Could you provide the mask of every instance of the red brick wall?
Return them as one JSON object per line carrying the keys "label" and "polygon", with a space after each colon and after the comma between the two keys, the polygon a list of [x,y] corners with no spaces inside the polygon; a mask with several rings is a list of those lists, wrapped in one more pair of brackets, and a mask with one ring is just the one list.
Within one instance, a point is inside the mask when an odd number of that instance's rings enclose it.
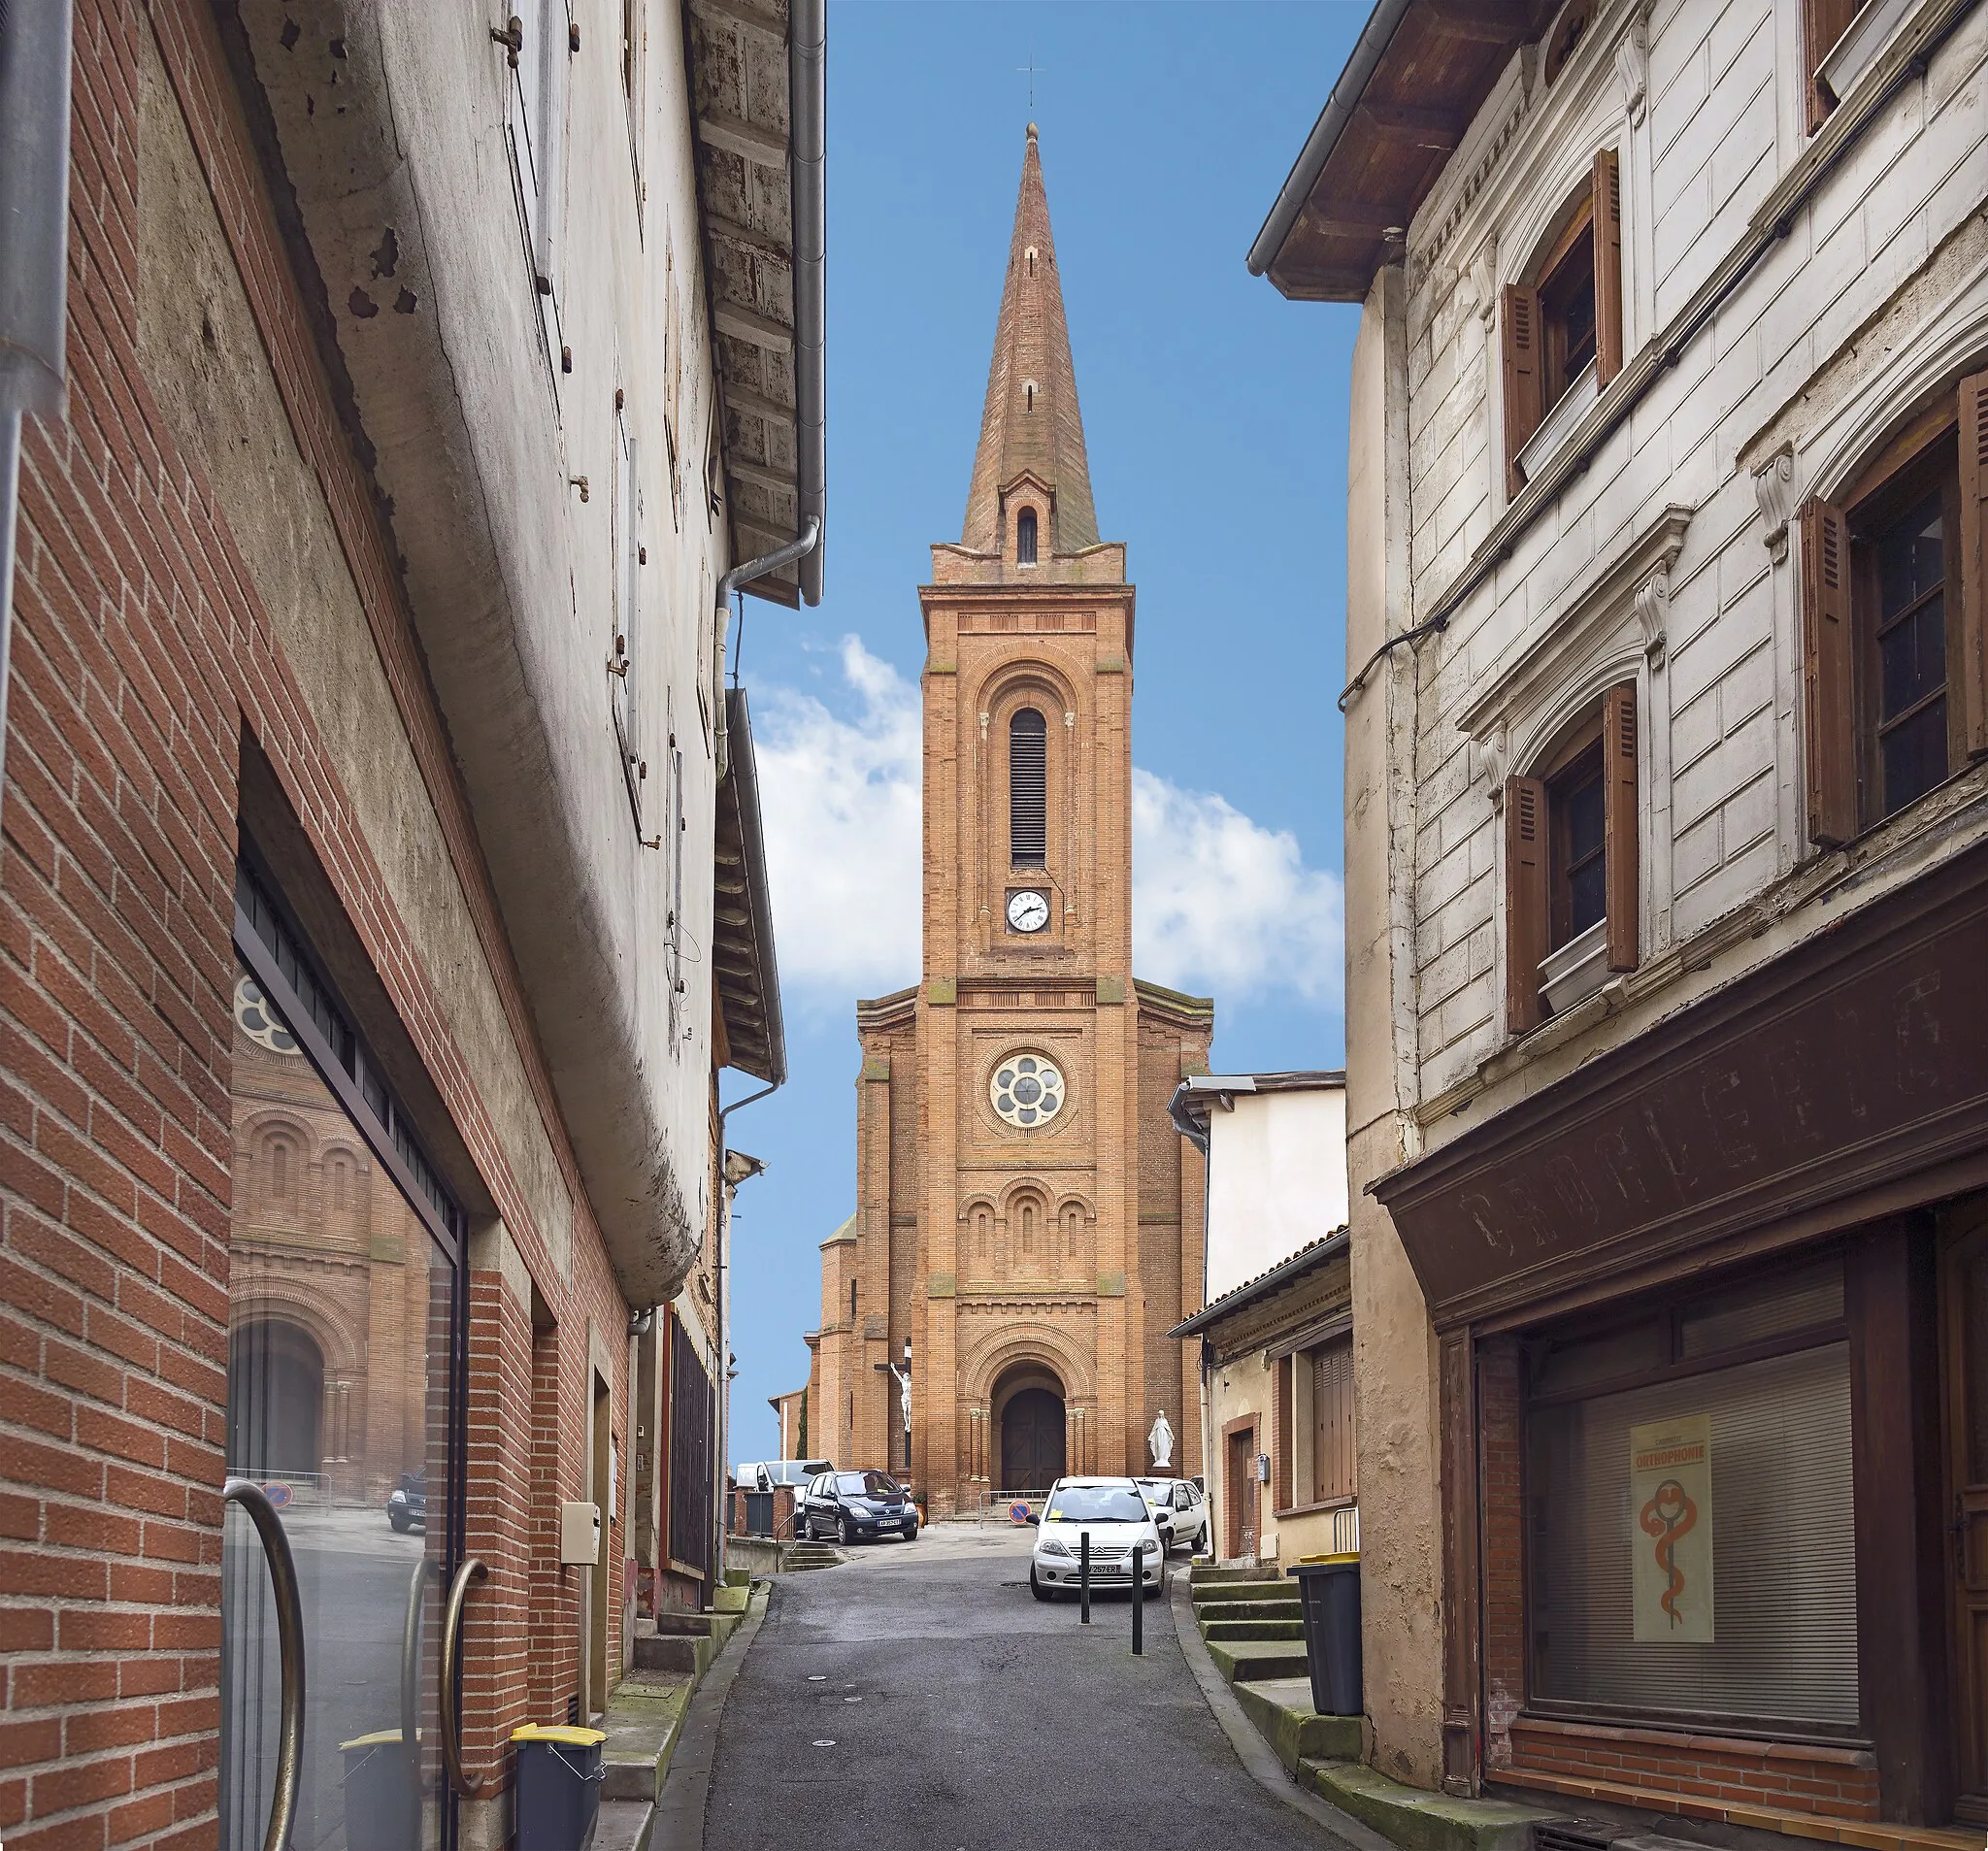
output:
{"label": "red brick wall", "polygon": [[[489,1768],[521,1687],[514,1622],[526,1603],[526,1531],[543,1542],[550,1490],[579,1497],[584,1471],[586,1329],[603,1333],[626,1460],[621,1303],[584,1200],[381,533],[322,378],[206,9],[190,0],[78,0],[76,34],[68,410],[25,431],[0,884],[0,1828],[10,1847],[212,1844],[215,1829],[228,1260],[231,924],[241,739],[257,741],[566,1339],[551,1350],[551,1397],[519,1395],[532,1350],[527,1321],[494,1273],[473,1281],[470,1546],[495,1572],[469,1603],[466,1740],[472,1767]],[[145,31],[155,31],[249,296],[297,441],[324,494],[575,1206],[570,1282],[553,1263],[450,1029],[228,528],[228,521],[197,458],[181,450],[137,362],[135,58]],[[532,1595],[532,1702],[559,1714],[577,1669],[578,1610],[562,1580]],[[552,1408],[549,1461],[515,1413],[529,1402],[536,1421]]]}
{"label": "red brick wall", "polygon": [[1804,1812],[1847,1819],[1875,1820],[1879,1801],[1875,1758],[1866,1751],[1810,1744],[1783,1744],[1720,1735],[1528,1717],[1523,1714],[1526,1686],[1522,1373],[1516,1339],[1497,1338],[1477,1346],[1477,1384],[1482,1489],[1484,1721],[1486,1776],[1496,1782],[1700,1817],[1725,1818],[1732,1808]]}
{"label": "red brick wall", "polygon": [[1608,1727],[1526,1718],[1511,1725],[1512,1762],[1501,1778],[1515,1784],[1541,1785],[1573,1797],[1597,1797],[1704,1817],[1740,1807],[1817,1814],[1839,1819],[1876,1820],[1880,1801],[1874,1755],[1851,1748],[1752,1741],[1731,1736]]}

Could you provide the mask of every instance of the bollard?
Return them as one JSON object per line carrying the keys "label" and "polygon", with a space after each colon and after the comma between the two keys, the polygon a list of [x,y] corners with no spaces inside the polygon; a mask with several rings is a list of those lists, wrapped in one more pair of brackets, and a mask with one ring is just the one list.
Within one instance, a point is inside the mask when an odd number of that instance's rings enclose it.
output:
{"label": "bollard", "polygon": [[1143,1655],[1143,1558],[1145,1545],[1142,1539],[1133,1542],[1131,1553],[1132,1586],[1132,1651],[1135,1656]]}
{"label": "bollard", "polygon": [[1079,1583],[1080,1624],[1091,1624],[1090,1605],[1090,1537],[1087,1530],[1081,1533],[1079,1548]]}

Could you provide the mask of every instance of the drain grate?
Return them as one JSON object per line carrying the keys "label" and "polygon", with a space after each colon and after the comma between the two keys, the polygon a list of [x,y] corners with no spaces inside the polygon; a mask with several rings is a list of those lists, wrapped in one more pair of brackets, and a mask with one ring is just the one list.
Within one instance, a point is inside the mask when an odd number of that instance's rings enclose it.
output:
{"label": "drain grate", "polygon": [[1608,1851],[1613,1835],[1607,1826],[1593,1821],[1571,1819],[1542,1822],[1535,1825],[1533,1832],[1534,1851]]}

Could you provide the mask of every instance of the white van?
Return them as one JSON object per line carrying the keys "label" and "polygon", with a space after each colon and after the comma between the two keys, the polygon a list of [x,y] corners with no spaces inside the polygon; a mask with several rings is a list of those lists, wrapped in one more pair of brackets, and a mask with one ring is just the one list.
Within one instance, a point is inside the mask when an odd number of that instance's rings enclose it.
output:
{"label": "white van", "polygon": [[791,1486],[798,1494],[810,1479],[817,1473],[834,1470],[832,1462],[825,1460],[784,1460],[743,1465],[734,1473],[734,1483],[744,1490],[770,1491],[779,1486]]}

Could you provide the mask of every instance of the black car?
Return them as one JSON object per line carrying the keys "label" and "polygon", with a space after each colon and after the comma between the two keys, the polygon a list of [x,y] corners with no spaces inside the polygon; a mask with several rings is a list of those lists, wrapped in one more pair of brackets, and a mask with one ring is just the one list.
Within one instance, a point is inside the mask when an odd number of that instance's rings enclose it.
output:
{"label": "black car", "polygon": [[398,1487],[389,1495],[386,1505],[386,1514],[394,1532],[405,1534],[416,1528],[425,1532],[426,1508],[425,1470],[418,1471],[402,1471]]}
{"label": "black car", "polygon": [[797,1519],[797,1531],[812,1539],[835,1539],[846,1544],[890,1534],[900,1535],[908,1541],[915,1539],[918,1529],[918,1511],[896,1477],[879,1471],[822,1471],[809,1482]]}

